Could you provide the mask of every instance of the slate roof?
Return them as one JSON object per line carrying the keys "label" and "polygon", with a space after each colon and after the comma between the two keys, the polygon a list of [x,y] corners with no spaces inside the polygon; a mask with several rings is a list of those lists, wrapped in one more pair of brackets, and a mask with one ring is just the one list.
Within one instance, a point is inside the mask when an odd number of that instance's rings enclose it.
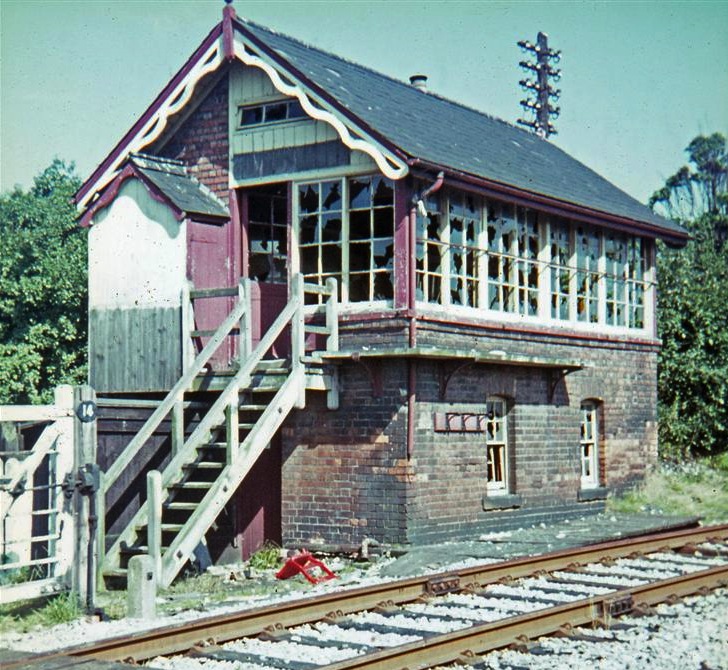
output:
{"label": "slate roof", "polygon": [[424,93],[414,87],[246,20],[241,20],[240,27],[247,30],[366,124],[410,157],[534,193],[653,226],[679,237],[687,237],[686,231],[679,225],[655,214],[647,207],[550,142],[501,120],[431,93]]}
{"label": "slate roof", "polygon": [[162,192],[178,209],[190,215],[199,215],[224,218],[229,218],[228,209],[215,197],[213,193],[193,176],[188,173],[184,163],[175,160],[150,156],[143,154],[133,154],[129,159],[140,173]]}

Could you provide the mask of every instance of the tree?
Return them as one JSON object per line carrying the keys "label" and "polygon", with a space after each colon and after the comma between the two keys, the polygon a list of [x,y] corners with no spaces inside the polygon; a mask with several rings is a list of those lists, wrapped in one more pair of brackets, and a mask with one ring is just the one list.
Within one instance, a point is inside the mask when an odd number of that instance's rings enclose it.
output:
{"label": "tree", "polygon": [[725,136],[716,133],[708,137],[698,136],[686,148],[690,162],[667,180],[665,186],[652,196],[650,203],[655,209],[677,220],[687,228],[692,238],[683,249],[671,249],[664,245],[658,247],[658,285],[659,294],[658,331],[663,340],[658,372],[659,430],[662,455],[669,459],[681,459],[691,455],[704,455],[728,450],[728,289],[728,155]]}
{"label": "tree", "polygon": [[32,188],[26,192],[19,188],[0,196],[0,355],[0,404],[48,402],[52,397],[53,389],[57,384],[84,382],[86,375],[87,274],[87,232],[78,226],[71,197],[81,184],[72,166],[57,159],[35,179]]}

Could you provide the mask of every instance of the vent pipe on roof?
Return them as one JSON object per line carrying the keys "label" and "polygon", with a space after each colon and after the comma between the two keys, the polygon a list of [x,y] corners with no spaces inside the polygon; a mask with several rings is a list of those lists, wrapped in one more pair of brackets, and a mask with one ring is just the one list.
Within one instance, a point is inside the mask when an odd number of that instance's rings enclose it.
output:
{"label": "vent pipe on roof", "polygon": [[412,86],[423,92],[428,92],[427,81],[429,76],[422,74],[416,74],[409,77],[410,83]]}

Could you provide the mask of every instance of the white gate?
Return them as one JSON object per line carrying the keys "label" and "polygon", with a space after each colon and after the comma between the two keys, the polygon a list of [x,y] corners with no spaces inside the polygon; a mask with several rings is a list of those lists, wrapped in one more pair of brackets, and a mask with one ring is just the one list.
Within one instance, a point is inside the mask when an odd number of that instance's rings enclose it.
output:
{"label": "white gate", "polygon": [[0,600],[2,604],[49,594],[71,588],[72,584],[75,543],[73,490],[66,496],[63,482],[74,481],[74,437],[75,427],[73,386],[61,386],[56,389],[54,404],[41,406],[0,406]]}

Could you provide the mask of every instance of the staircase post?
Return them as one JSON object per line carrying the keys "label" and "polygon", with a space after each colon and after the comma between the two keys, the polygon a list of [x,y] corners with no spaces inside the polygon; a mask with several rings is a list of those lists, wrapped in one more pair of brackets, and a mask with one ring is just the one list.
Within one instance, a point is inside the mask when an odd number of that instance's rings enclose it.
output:
{"label": "staircase post", "polygon": [[171,448],[172,456],[176,455],[181,449],[185,442],[184,435],[184,407],[183,394],[180,394],[172,409],[171,422]]}
{"label": "staircase post", "polygon": [[190,281],[185,281],[181,291],[181,303],[180,307],[181,323],[181,345],[180,349],[181,353],[181,374],[184,374],[189,368],[195,357],[191,335],[194,325],[193,306],[190,291]]}
{"label": "staircase post", "polygon": [[252,351],[252,335],[251,302],[251,280],[248,278],[241,278],[238,287],[238,300],[244,304],[244,308],[239,323],[239,348],[238,353],[239,363],[241,367]]}
{"label": "staircase post", "polygon": [[326,287],[330,294],[326,304],[326,325],[329,331],[326,347],[328,352],[339,352],[338,315],[338,284],[335,278],[331,277],[326,280]]}
{"label": "staircase post", "polygon": [[156,578],[160,580],[161,574],[162,534],[162,479],[160,471],[152,471],[147,473],[147,500],[148,516],[147,537],[148,553],[154,562]]}
{"label": "staircase post", "polygon": [[305,373],[305,364],[303,358],[305,354],[304,290],[304,279],[302,273],[298,273],[293,276],[291,301],[295,301],[296,309],[291,322],[291,373],[299,379],[299,386],[295,408],[300,409],[305,408],[305,392],[306,388]]}
{"label": "staircase post", "polygon": [[230,465],[235,461],[239,448],[239,388],[235,387],[232,391],[225,410],[226,434],[226,464]]}

